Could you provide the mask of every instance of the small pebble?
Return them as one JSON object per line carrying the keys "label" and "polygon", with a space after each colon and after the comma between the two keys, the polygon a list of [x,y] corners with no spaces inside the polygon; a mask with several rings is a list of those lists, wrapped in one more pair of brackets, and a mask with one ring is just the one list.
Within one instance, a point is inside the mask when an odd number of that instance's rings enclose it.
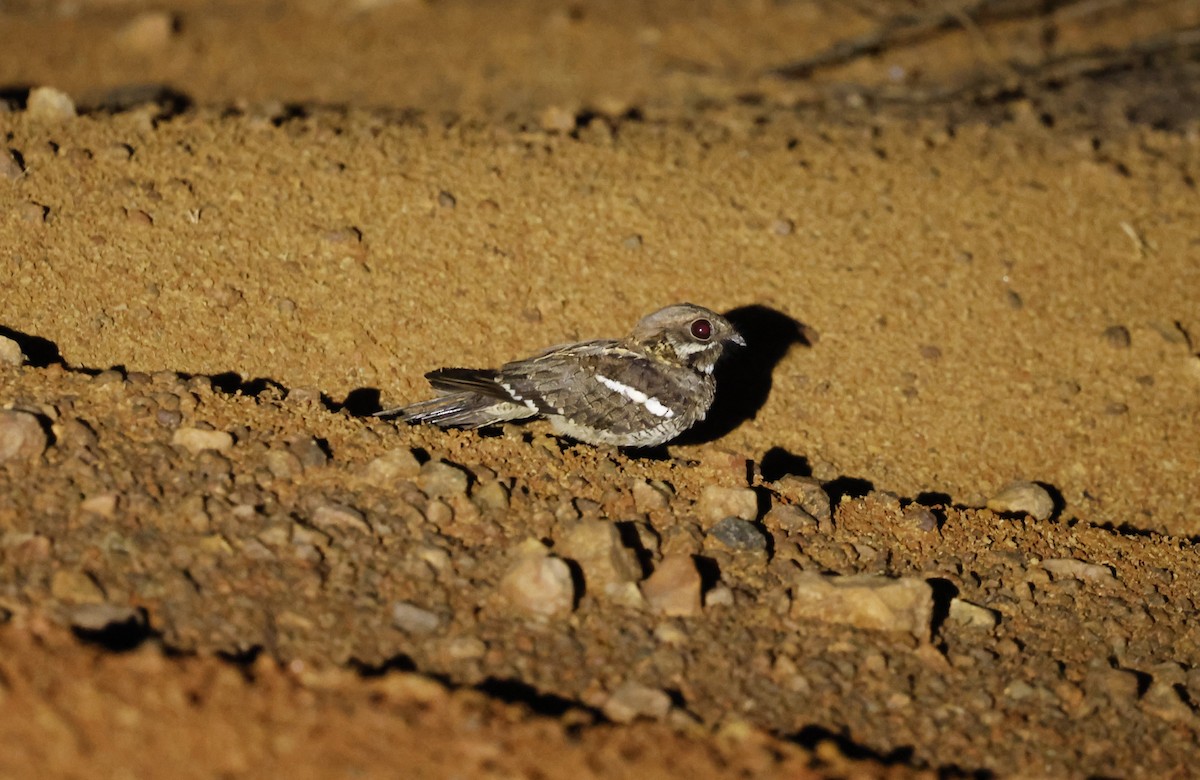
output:
{"label": "small pebble", "polygon": [[1196,717],[1191,708],[1180,692],[1175,686],[1163,681],[1155,680],[1150,685],[1139,703],[1142,710],[1167,722],[1195,722]]}
{"label": "small pebble", "polygon": [[670,503],[671,495],[669,488],[659,482],[648,482],[639,480],[633,483],[632,492],[636,511],[643,514],[667,509]]}
{"label": "small pebble", "polygon": [[488,652],[488,645],[476,636],[461,636],[454,639],[447,644],[445,651],[447,657],[453,660],[471,660],[481,658]]}
{"label": "small pebble", "polygon": [[45,223],[49,220],[50,212],[49,207],[34,201],[27,201],[18,207],[18,212],[19,217],[23,222],[36,225]]}
{"label": "small pebble", "polygon": [[903,518],[912,526],[921,531],[930,532],[938,529],[938,519],[934,512],[929,508],[915,504],[911,504],[903,510]]}
{"label": "small pebble", "polygon": [[1035,483],[1027,481],[1015,481],[1005,486],[986,502],[987,508],[997,513],[1027,514],[1038,520],[1045,520],[1052,516],[1055,507],[1053,499],[1045,488]]}
{"label": "small pebble", "polygon": [[622,242],[623,247],[628,250],[638,250],[642,248],[643,244],[643,237],[639,234],[632,234],[625,238]]}
{"label": "small pebble", "polygon": [[437,200],[439,206],[443,208],[450,209],[456,208],[457,200],[454,195],[447,191],[443,190],[438,193]]}
{"label": "small pebble", "polygon": [[133,147],[126,143],[119,142],[110,144],[98,150],[97,157],[101,161],[109,163],[119,163],[126,162],[132,158],[135,151]]}
{"label": "small pebble", "polygon": [[513,606],[523,611],[540,616],[552,616],[570,612],[574,606],[575,590],[569,567],[562,559],[545,554],[544,550],[522,555],[502,578],[499,587],[500,594]]}
{"label": "small pebble", "polygon": [[104,600],[104,593],[92,578],[82,571],[60,569],[55,572],[51,580],[50,590],[52,597],[60,601],[71,604],[102,604]]}
{"label": "small pebble", "polygon": [[780,531],[786,534],[810,535],[816,533],[819,527],[818,521],[811,514],[796,506],[785,504],[778,504],[770,509],[763,518],[763,525],[770,530]]}
{"label": "small pebble", "polygon": [[23,178],[25,174],[25,170],[15,155],[15,152],[10,150],[0,150],[0,177],[15,182]]}
{"label": "small pebble", "polygon": [[641,575],[641,568],[633,551],[623,545],[619,531],[612,523],[601,520],[584,520],[571,527],[555,548],[564,556],[578,563],[583,572],[584,580],[588,593],[595,595],[606,594],[616,586],[637,582]]}
{"label": "small pebble", "polygon": [[1131,701],[1137,698],[1141,685],[1139,677],[1133,672],[1121,669],[1103,668],[1089,674],[1086,683],[1087,687],[1090,691],[1107,697],[1114,702]]}
{"label": "small pebble", "polygon": [[574,130],[577,122],[575,112],[560,106],[552,106],[547,108],[540,114],[539,121],[543,130],[550,132],[570,132]]}
{"label": "small pebble", "polygon": [[654,720],[662,720],[670,711],[672,703],[669,694],[657,688],[651,688],[632,681],[626,681],[616,688],[601,708],[605,716],[615,723],[628,724],[639,718],[648,718]]}
{"label": "small pebble", "polygon": [[749,521],[736,517],[726,517],[713,526],[707,535],[734,550],[745,551],[757,551],[766,550],[768,541],[766,536],[759,528]]}
{"label": "small pebble", "polygon": [[1034,697],[1037,693],[1037,689],[1022,680],[1016,680],[1005,687],[1003,691],[1004,696],[1009,700],[1017,702],[1026,700]]}
{"label": "small pebble", "polygon": [[49,87],[36,87],[29,92],[26,104],[26,112],[30,118],[43,121],[58,122],[69,120],[76,116],[76,110],[74,102],[65,92]]}
{"label": "small pebble", "polygon": [[391,484],[401,480],[412,479],[418,476],[421,472],[421,466],[416,457],[410,449],[401,447],[394,449],[370,461],[365,468],[365,478],[373,484],[380,486]]}
{"label": "small pebble", "polygon": [[787,236],[792,234],[795,229],[795,223],[790,219],[779,218],[773,221],[771,225],[771,230],[775,235],[782,236]]}
{"label": "small pebble", "polygon": [[18,343],[9,338],[0,335],[0,365],[15,367],[23,365],[25,357]]}
{"label": "small pebble", "polygon": [[810,515],[823,524],[828,524],[832,516],[830,498],[818,479],[793,475],[786,475],[774,481],[771,485],[776,492],[791,503],[797,505]]}
{"label": "small pebble", "polygon": [[104,493],[87,498],[82,501],[79,506],[80,510],[84,512],[97,515],[106,519],[111,519],[115,516],[118,500],[116,493]]}
{"label": "small pebble", "polygon": [[791,617],[852,626],[865,629],[911,633],[918,638],[928,638],[931,628],[933,605],[933,592],[928,583],[918,577],[888,577],[877,575],[828,576],[812,572],[802,572],[794,578],[792,589]]}
{"label": "small pebble", "polygon": [[751,488],[724,487],[717,485],[709,485],[704,488],[695,510],[706,524],[711,525],[729,517],[752,521],[758,518],[758,494]]}
{"label": "small pebble", "polygon": [[365,533],[371,533],[371,527],[366,521],[363,513],[353,508],[334,503],[320,505],[312,512],[312,524],[323,531],[336,528],[353,530]]}
{"label": "small pebble", "polygon": [[704,597],[704,601],[705,607],[730,606],[734,606],[734,598],[733,591],[728,587],[724,585],[719,585],[712,588]]}
{"label": "small pebble", "polygon": [[329,460],[329,456],[324,447],[314,438],[307,436],[302,436],[291,440],[287,444],[287,450],[297,457],[304,468],[318,468],[326,466]]}
{"label": "small pebble", "polygon": [[116,35],[116,43],[128,52],[143,55],[154,54],[167,47],[175,31],[175,19],[166,11],[147,11],[138,14],[123,27]]}
{"label": "small pebble", "polygon": [[473,500],[480,509],[501,512],[507,511],[510,499],[509,490],[504,484],[497,480],[491,480],[480,485],[473,493]]}
{"label": "small pebble", "polygon": [[183,447],[194,455],[206,450],[227,451],[232,447],[234,442],[231,434],[224,431],[212,430],[190,427],[184,427],[176,430],[172,437],[172,444]]}
{"label": "small pebble", "polygon": [[1088,563],[1080,560],[1063,558],[1061,559],[1047,559],[1042,562],[1042,567],[1057,578],[1071,578],[1081,581],[1112,585],[1118,583],[1112,571],[1108,566]]}
{"label": "small pebble", "polygon": [[681,555],[673,555],[664,558],[650,576],[642,583],[641,590],[648,605],[654,611],[667,616],[689,617],[701,614],[701,593],[702,583],[700,575],[691,556]]}
{"label": "small pebble", "polygon": [[145,227],[151,227],[154,223],[153,217],[145,211],[140,209],[125,209],[126,220],[132,224]]}
{"label": "small pebble", "polygon": [[100,632],[111,627],[123,626],[128,624],[145,625],[145,614],[142,610],[128,606],[122,606],[104,603],[86,603],[74,607],[69,611],[68,620],[72,627],[87,632]]}
{"label": "small pebble", "polygon": [[964,627],[971,628],[990,629],[995,627],[999,621],[999,614],[992,610],[958,598],[952,598],[950,602],[947,619]]}
{"label": "small pebble", "polygon": [[417,480],[417,484],[424,493],[431,497],[448,497],[466,495],[469,483],[469,477],[466,471],[445,461],[431,460],[421,466]]}
{"label": "small pebble", "polygon": [[12,460],[32,460],[41,455],[48,446],[47,436],[38,417],[28,412],[13,410],[0,411],[0,463]]}
{"label": "small pebble", "polygon": [[1104,330],[1102,336],[1105,341],[1114,348],[1123,349],[1131,347],[1131,335],[1129,329],[1122,325],[1113,325]]}
{"label": "small pebble", "polygon": [[298,457],[289,451],[278,449],[271,449],[265,455],[266,466],[271,475],[277,479],[292,479],[300,475],[303,471],[303,465]]}
{"label": "small pebble", "polygon": [[435,499],[427,502],[424,508],[423,513],[427,521],[434,526],[438,528],[447,528],[454,518],[454,510],[450,505],[443,501]]}
{"label": "small pebble", "polygon": [[441,618],[435,613],[431,611],[407,602],[396,602],[392,609],[392,625],[406,633],[414,635],[426,635],[434,632],[441,626]]}

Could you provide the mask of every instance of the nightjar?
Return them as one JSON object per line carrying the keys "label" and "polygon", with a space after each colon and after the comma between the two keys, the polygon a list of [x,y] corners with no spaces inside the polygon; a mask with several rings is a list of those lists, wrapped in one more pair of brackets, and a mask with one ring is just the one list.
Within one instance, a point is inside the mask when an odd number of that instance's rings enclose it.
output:
{"label": "nightjar", "polygon": [[686,303],[665,307],[641,319],[628,336],[618,340],[592,340],[552,347],[529,358],[508,363],[497,369],[440,368],[425,374],[431,385],[442,394],[432,399],[380,412],[376,416],[395,416],[410,423],[429,423],[444,427],[474,428],[537,417],[547,418],[556,433],[590,444],[650,448],[669,442],[705,417],[715,397],[714,368],[728,343],[745,346],[745,342],[727,319],[706,308]]}

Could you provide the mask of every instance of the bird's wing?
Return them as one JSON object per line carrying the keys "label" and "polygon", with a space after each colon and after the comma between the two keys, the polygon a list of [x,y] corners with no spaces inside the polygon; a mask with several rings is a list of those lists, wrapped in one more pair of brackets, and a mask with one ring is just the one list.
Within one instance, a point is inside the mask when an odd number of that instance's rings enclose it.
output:
{"label": "bird's wing", "polygon": [[695,393],[703,394],[702,379],[691,371],[666,369],[653,359],[622,347],[614,341],[597,341],[572,345],[548,351],[536,357],[507,364],[499,372],[498,382],[516,401],[532,403],[543,414],[560,416],[578,425],[623,434],[655,427],[666,421],[687,413]]}

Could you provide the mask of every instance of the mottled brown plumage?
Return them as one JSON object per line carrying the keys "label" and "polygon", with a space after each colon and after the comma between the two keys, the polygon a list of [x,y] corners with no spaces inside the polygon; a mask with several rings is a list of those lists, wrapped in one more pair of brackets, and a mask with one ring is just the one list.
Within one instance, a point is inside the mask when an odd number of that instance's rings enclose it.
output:
{"label": "mottled brown plumage", "polygon": [[744,345],[743,339],[723,316],[693,304],[677,304],[645,316],[624,339],[587,341],[550,348],[530,358],[506,364],[499,369],[440,368],[426,375],[432,386],[444,394],[429,400],[382,412],[379,416],[396,416],[411,423],[430,423],[445,427],[473,428],[541,416],[548,419],[557,433],[588,443],[624,446],[655,446],[668,442],[704,418],[715,396],[713,369],[728,343]]}

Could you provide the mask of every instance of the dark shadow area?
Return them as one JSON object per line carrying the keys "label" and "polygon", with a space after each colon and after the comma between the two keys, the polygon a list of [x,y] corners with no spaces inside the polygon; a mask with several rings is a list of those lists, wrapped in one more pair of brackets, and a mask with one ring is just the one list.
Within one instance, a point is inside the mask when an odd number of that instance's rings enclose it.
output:
{"label": "dark shadow area", "polygon": [[559,718],[569,711],[579,711],[586,712],[598,718],[599,714],[579,702],[553,694],[542,693],[532,686],[520,680],[489,677],[474,688],[486,695],[505,702],[524,705],[537,714]]}
{"label": "dark shadow area", "polygon": [[1137,695],[1139,698],[1145,695],[1149,689],[1153,681],[1154,677],[1149,673],[1128,667],[1124,665],[1115,657],[1110,657],[1109,662],[1112,669],[1117,670],[1133,675],[1137,683]]}
{"label": "dark shadow area", "polygon": [[563,558],[564,561],[568,568],[575,591],[574,597],[572,601],[572,609],[577,609],[583,599],[587,594],[587,584],[582,567],[576,560]]}
{"label": "dark shadow area", "polygon": [[781,447],[773,447],[765,453],[759,466],[760,473],[764,481],[773,482],[786,476],[811,477],[811,468],[806,458],[792,453]]}
{"label": "dark shadow area", "polygon": [[[621,453],[629,458],[656,461],[670,461],[674,459],[669,450],[666,444],[655,447],[645,447],[641,448],[625,447],[617,448]],[[677,443],[673,441],[672,444]]]}
{"label": "dark shadow area", "polygon": [[110,652],[121,653],[135,649],[154,634],[149,624],[145,609],[136,609],[125,620],[115,620],[97,628],[87,628],[73,625],[72,631],[76,637],[87,643],[97,645]]}
{"label": "dark shadow area", "polygon": [[958,588],[950,580],[935,577],[926,580],[927,584],[931,587],[933,599],[933,606],[931,620],[931,636],[937,636],[949,613],[951,601],[959,594]]}
{"label": "dark shadow area", "polygon": [[217,657],[235,666],[241,674],[245,681],[251,683],[255,682],[254,665],[258,658],[262,655],[264,648],[260,643],[246,648],[216,652]]}
{"label": "dark shadow area", "polygon": [[239,394],[250,397],[257,397],[269,389],[276,390],[280,397],[286,397],[288,391],[284,386],[272,379],[260,377],[252,379],[243,379],[240,374],[232,371],[207,376],[214,390],[227,394],[234,395]]}
{"label": "dark shadow area", "polygon": [[45,368],[51,365],[66,365],[55,343],[42,337],[29,334],[4,326],[0,324],[0,335],[16,342],[25,356],[27,364],[36,368]]}
{"label": "dark shadow area", "polygon": [[349,392],[341,406],[349,415],[356,417],[369,417],[383,410],[381,403],[381,393],[378,388],[360,387]]}
{"label": "dark shadow area", "polygon": [[615,523],[622,545],[634,552],[641,570],[642,577],[648,576],[652,572],[653,553],[643,545],[638,530],[632,521],[619,521]]}
{"label": "dark shadow area", "polygon": [[831,505],[835,510],[843,497],[856,498],[862,498],[875,489],[872,482],[866,479],[848,476],[840,476],[822,485],[830,499]]}
{"label": "dark shadow area", "polygon": [[378,664],[372,664],[356,659],[350,659],[349,664],[358,674],[364,677],[380,677],[392,672],[414,672],[418,670],[415,661],[408,655],[404,653],[399,653]]}
{"label": "dark shadow area", "polygon": [[148,84],[132,84],[118,86],[101,93],[86,96],[80,101],[79,108],[80,113],[121,113],[146,105],[156,105],[159,110],[152,120],[158,122],[173,118],[191,109],[194,105],[193,99],[188,95],[166,84],[150,83]]}
{"label": "dark shadow area", "polygon": [[595,122],[600,122],[606,125],[610,134],[615,138],[619,135],[622,125],[629,123],[639,123],[644,121],[644,116],[640,108],[633,107],[618,115],[608,114],[592,109],[585,109],[576,113],[574,127],[567,133],[572,139],[579,140],[583,131]]}
{"label": "dark shadow area", "polygon": [[1061,517],[1066,505],[1065,501],[1060,490],[1056,486],[1043,482],[1034,482],[1047,492],[1051,498],[1054,507],[1049,519],[1053,520]]}
{"label": "dark shadow area", "polygon": [[917,494],[913,502],[914,503],[930,508],[938,506],[947,507],[954,507],[952,497],[948,494],[943,492],[925,491]]}
{"label": "dark shadow area", "polygon": [[696,568],[701,578],[701,592],[706,593],[718,584],[721,578],[721,573],[717,561],[712,558],[699,555],[693,556]]}
{"label": "dark shadow area", "polygon": [[33,86],[25,84],[6,84],[0,86],[0,103],[6,104],[10,110],[17,111],[21,111],[26,110],[29,94]]}
{"label": "dark shadow area", "polygon": [[766,402],[772,388],[772,377],[775,367],[795,344],[812,346],[803,324],[783,312],[761,305],[750,305],[729,311],[724,315],[745,339],[747,347],[730,346],[716,369],[717,389],[715,400],[705,420],[672,442],[678,444],[694,444],[712,441],[725,435],[756,415]]}
{"label": "dark shadow area", "polygon": [[271,118],[271,123],[276,127],[280,127],[289,122],[307,119],[312,113],[312,109],[304,104],[292,102],[284,105],[282,111]]}
{"label": "dark shadow area", "polygon": [[855,742],[845,734],[836,732],[828,728],[814,724],[806,726],[787,739],[809,750],[814,750],[822,742],[833,742],[842,754],[851,759],[877,762],[887,765],[911,765],[913,747],[902,747],[885,754]]}
{"label": "dark shadow area", "polygon": [[[24,176],[27,172],[27,165],[24,156],[20,150],[13,148],[8,148],[8,153],[19,169],[22,176]],[[1,150],[0,153],[4,153]]]}
{"label": "dark shadow area", "polygon": [[[1163,536],[1162,532],[1134,526],[1128,523],[1115,524],[1110,522],[1094,524],[1084,523],[1084,525],[1092,525],[1097,528],[1119,536],[1146,539],[1159,539]],[[1200,545],[1200,535],[1195,535],[1181,538],[1193,545]],[[1072,520],[1068,524],[1079,522]]]}
{"label": "dark shadow area", "polygon": [[[151,119],[155,122],[167,120],[184,113],[194,107],[194,101],[189,95],[168,85],[159,83],[121,85],[101,92],[83,95],[76,102],[77,114],[84,115],[95,113],[121,113],[146,105],[155,105],[160,109]],[[0,102],[5,103],[12,111],[23,111],[27,109],[29,95],[34,86],[22,84],[0,85]]]}
{"label": "dark shadow area", "polygon": [[[904,746],[885,753],[880,752],[855,742],[846,735],[818,725],[809,725],[787,738],[792,742],[812,752],[821,742],[832,742],[842,754],[851,759],[876,762],[886,766],[916,767],[913,758],[915,750],[912,746]],[[935,768],[936,776],[945,780],[957,780],[961,778],[975,780],[990,780],[996,776],[990,770],[967,770],[954,765]]]}

